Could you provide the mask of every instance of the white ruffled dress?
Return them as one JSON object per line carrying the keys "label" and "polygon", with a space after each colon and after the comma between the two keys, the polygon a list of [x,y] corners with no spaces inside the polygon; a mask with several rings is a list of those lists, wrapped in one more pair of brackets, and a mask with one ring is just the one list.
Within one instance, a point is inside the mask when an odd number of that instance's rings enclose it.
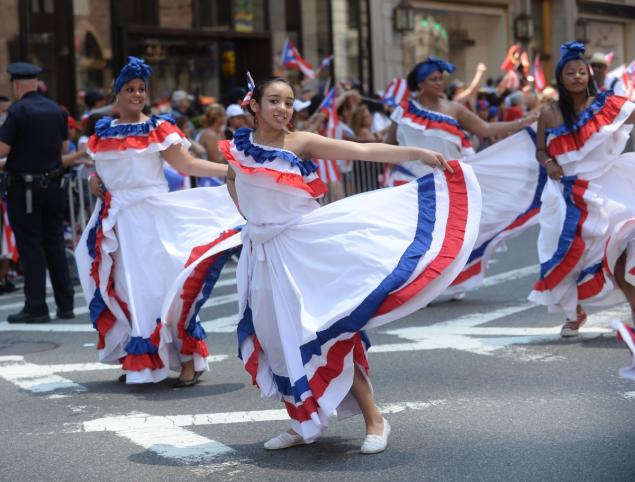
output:
{"label": "white ruffled dress", "polygon": [[[540,197],[547,177],[545,169],[538,164],[535,158],[535,132],[529,127],[475,154],[467,134],[453,117],[427,109],[414,100],[410,100],[395,109],[391,118],[397,125],[397,141],[399,145],[420,147],[441,152],[446,159],[457,159],[473,168],[482,192],[482,213],[475,247],[463,269],[446,294],[461,292],[476,287],[482,283],[486,267],[498,244],[504,240],[519,234],[529,227],[537,223],[537,215],[540,209]],[[414,161],[408,161],[394,167],[390,176],[389,186],[403,184],[428,173],[429,167]]]}
{"label": "white ruffled dress", "polygon": [[[236,186],[241,210],[248,221],[242,232],[243,247],[237,272],[239,299],[238,352],[263,397],[283,400],[292,422],[292,428],[309,442],[315,439],[326,426],[328,417],[336,410],[340,417],[358,413],[359,408],[350,393],[356,364],[367,372],[366,350],[369,342],[363,330],[401,318],[424,306],[445,290],[464,265],[476,239],[480,209],[480,190],[470,167],[453,161],[454,175],[437,170],[409,184],[357,195],[320,207],[316,199],[326,191],[316,172],[317,167],[313,162],[300,159],[292,152],[256,144],[251,129],[239,129],[232,142],[221,142],[221,148],[236,174]],[[170,319],[182,310],[180,298],[176,297],[164,307],[164,319]],[[184,285],[196,266],[195,262],[178,280]],[[198,261],[217,254],[213,248]]]}
{"label": "white ruffled dress", "polygon": [[581,302],[592,305],[607,305],[625,301],[612,276],[613,269],[621,253],[626,252],[626,281],[635,285],[635,153],[622,153],[632,127],[624,123],[635,109],[635,104],[606,90],[599,94],[590,106],[579,115],[575,124],[576,135],[564,125],[546,131],[548,153],[555,157],[565,174],[560,181],[549,179],[543,193],[538,250],[541,267],[540,277],[529,297],[532,301],[548,306],[549,311],[562,312],[570,319],[576,319],[576,305]]}
{"label": "white ruffled dress", "polygon": [[[195,370],[206,370],[208,350],[204,341],[206,335],[195,313],[188,317],[182,316],[169,325],[161,321],[161,307],[178,274],[201,253],[207,251],[211,239],[229,249],[241,244],[236,228],[244,223],[225,187],[193,189],[170,193],[163,171],[162,151],[175,144],[189,145],[188,141],[169,116],[154,116],[144,122],[135,124],[119,124],[110,117],[100,120],[88,144],[88,150],[95,162],[96,169],[107,190],[104,202],[99,200],[76,249],[76,259],[84,295],[89,306],[91,320],[99,335],[98,349],[100,362],[123,365],[128,383],[158,382],[167,377],[170,369],[180,370],[181,362],[194,359]],[[220,251],[206,275],[198,278],[196,288],[210,291],[230,251]]]}

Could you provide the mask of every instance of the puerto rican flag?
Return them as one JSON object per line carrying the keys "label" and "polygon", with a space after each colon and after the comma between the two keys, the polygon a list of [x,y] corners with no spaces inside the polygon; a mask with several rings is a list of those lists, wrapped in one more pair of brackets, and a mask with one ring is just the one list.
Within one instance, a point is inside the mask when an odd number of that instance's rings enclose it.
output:
{"label": "puerto rican flag", "polygon": [[331,54],[323,59],[319,67],[318,68],[318,73],[319,73],[323,70],[328,69],[332,63],[335,56]]}
{"label": "puerto rican flag", "polygon": [[19,259],[19,255],[13,231],[9,223],[8,212],[5,202],[0,202],[0,209],[2,217],[2,240],[0,254],[0,259],[9,259],[17,263]]}
{"label": "puerto rican flag", "polygon": [[394,78],[389,82],[381,99],[383,103],[393,107],[400,105],[403,101],[408,99],[410,95],[406,80],[402,78]]}
{"label": "puerto rican flag", "polygon": [[[339,121],[335,99],[336,95],[336,89],[334,86],[328,93],[320,106],[319,110],[328,116],[324,132],[324,136],[336,139]],[[317,159],[318,169],[317,174],[323,182],[327,183],[338,182],[340,175],[336,160]]]}
{"label": "puerto rican flag", "polygon": [[325,96],[318,109],[319,111],[324,113],[328,117],[330,117],[332,111],[334,110],[337,117],[337,109],[333,109],[335,104],[336,88],[334,87],[327,92]]}
{"label": "puerto rican flag", "polygon": [[281,55],[281,61],[282,65],[288,68],[298,70],[304,74],[307,78],[313,79],[317,76],[311,64],[302,57],[293,43],[287,38],[284,44]]}
{"label": "puerto rican flag", "polygon": [[536,92],[542,92],[547,85],[539,54],[536,54],[533,64],[533,69],[534,85]]}
{"label": "puerto rican flag", "polygon": [[247,83],[248,89],[247,93],[243,99],[241,103],[241,106],[246,107],[244,106],[248,105],[252,97],[254,89],[255,89],[255,84],[253,79],[249,71],[247,71]]}

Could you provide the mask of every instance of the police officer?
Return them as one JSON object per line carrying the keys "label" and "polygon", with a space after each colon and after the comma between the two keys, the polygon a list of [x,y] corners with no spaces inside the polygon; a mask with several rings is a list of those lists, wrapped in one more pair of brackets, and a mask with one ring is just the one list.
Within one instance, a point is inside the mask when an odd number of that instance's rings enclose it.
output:
{"label": "police officer", "polygon": [[65,208],[65,196],[62,187],[63,168],[61,158],[64,141],[68,138],[67,115],[53,102],[37,92],[37,77],[42,68],[23,62],[8,64],[7,71],[11,76],[15,101],[9,109],[5,122],[0,128],[0,158],[6,156],[7,186],[7,204],[10,223],[13,228],[24,274],[25,306],[19,313],[11,315],[6,319],[10,323],[40,323],[49,321],[49,311],[45,300],[47,267],[52,281],[58,317],[63,319],[74,318],[73,307],[73,290],[66,259],[63,235],[63,219]]}

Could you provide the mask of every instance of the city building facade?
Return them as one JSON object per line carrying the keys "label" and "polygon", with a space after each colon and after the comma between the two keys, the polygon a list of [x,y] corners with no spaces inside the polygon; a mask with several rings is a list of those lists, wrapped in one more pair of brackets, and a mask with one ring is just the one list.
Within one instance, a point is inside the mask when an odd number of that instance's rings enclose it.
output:
{"label": "city building facade", "polygon": [[[582,0],[467,0],[447,1],[425,0],[0,0],[0,66],[16,60],[27,60],[41,65],[49,96],[76,112],[78,107],[77,92],[94,88],[109,90],[113,77],[129,55],[144,57],[156,72],[150,89],[152,98],[167,98],[174,89],[216,97],[232,87],[245,84],[245,71],[250,70],[255,78],[274,73],[284,73],[300,81],[299,72],[285,70],[280,63],[280,52],[286,37],[294,42],[306,60],[316,66],[328,55],[334,54],[334,63],[322,74],[322,80],[331,75],[335,81],[355,80],[371,91],[383,89],[393,77],[403,77],[414,64],[430,54],[445,58],[457,65],[456,78],[470,80],[479,62],[485,63],[490,77],[500,76],[500,66],[510,44],[521,43],[531,56],[540,53],[548,77],[557,59],[559,43],[575,38],[587,42],[589,51],[614,52],[614,67],[635,57],[635,0],[592,1]],[[10,82],[2,67],[0,74],[0,94],[10,94]]]}

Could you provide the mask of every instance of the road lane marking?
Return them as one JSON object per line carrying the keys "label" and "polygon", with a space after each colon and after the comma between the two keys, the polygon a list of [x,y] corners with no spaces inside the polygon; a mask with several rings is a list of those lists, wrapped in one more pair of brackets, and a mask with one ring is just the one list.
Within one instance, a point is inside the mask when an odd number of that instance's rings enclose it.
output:
{"label": "road lane marking", "polygon": [[[42,365],[25,362],[21,355],[4,361],[5,356],[0,358],[0,377],[14,384],[20,388],[29,391],[34,394],[41,394],[53,392],[66,393],[78,393],[87,391],[87,387],[57,375],[61,373],[84,372],[121,369],[120,365],[111,365],[99,363],[85,363]],[[230,355],[212,355],[207,357],[208,362],[213,363],[229,359]]]}
{"label": "road lane marking", "polygon": [[212,459],[221,455],[233,454],[235,450],[219,442],[207,438],[185,429],[171,421],[170,417],[154,416],[143,413],[137,413],[116,417],[107,417],[83,423],[83,432],[109,431],[162,457],[179,460],[186,462],[193,462],[203,459]]}
{"label": "road lane marking", "polygon": [[[483,355],[491,355],[503,348],[542,341],[560,340],[560,326],[550,327],[485,327],[480,325],[499,320],[540,306],[526,303],[521,305],[502,308],[484,313],[475,313],[466,315],[429,326],[418,326],[381,331],[381,333],[396,336],[409,342],[375,345],[369,351],[373,353],[445,349],[455,349]],[[614,308],[590,315],[587,322],[580,330],[580,335],[571,340],[589,339],[608,334],[612,334],[613,330],[609,327],[612,319],[628,317],[629,309],[625,303]],[[544,352],[539,359],[547,361],[556,359],[550,354]],[[531,357],[523,356],[521,360],[530,361]],[[505,356],[509,357],[511,353],[507,352]]]}
{"label": "road lane marking", "polygon": [[[120,416],[110,416],[80,423],[65,423],[63,433],[111,432],[162,457],[186,463],[200,463],[204,461],[211,462],[221,455],[226,456],[236,454],[235,450],[228,446],[185,429],[184,427],[213,425],[279,421],[289,421],[288,412],[284,409],[244,411],[217,413],[165,416],[154,416],[144,413],[136,413]],[[423,401],[385,404],[379,407],[382,414],[395,414],[410,410],[423,410],[446,404],[446,400]]]}

